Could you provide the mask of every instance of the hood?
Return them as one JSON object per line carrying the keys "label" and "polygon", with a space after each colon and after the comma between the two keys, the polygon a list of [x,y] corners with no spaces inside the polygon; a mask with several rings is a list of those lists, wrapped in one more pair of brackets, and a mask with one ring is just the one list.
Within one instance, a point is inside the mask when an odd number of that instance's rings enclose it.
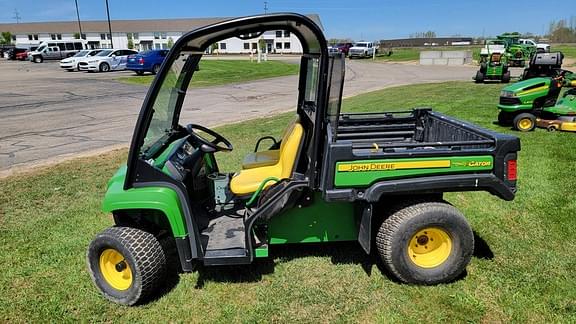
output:
{"label": "hood", "polygon": [[544,83],[543,87],[544,86],[548,87],[550,83],[551,79],[550,78],[546,78],[538,77],[539,78],[534,78],[522,81],[509,85],[502,89],[504,91],[518,92],[527,90],[527,88],[536,87],[540,87],[537,85]]}

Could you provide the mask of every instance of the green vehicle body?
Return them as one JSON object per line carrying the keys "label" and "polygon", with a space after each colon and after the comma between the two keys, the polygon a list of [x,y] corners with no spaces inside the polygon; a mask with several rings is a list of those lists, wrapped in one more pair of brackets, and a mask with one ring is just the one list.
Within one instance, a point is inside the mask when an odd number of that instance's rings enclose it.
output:
{"label": "green vehicle body", "polygon": [[504,83],[508,83],[511,77],[510,72],[508,68],[508,61],[507,56],[499,53],[491,53],[488,57],[484,57],[480,63],[480,68],[475,75],[474,80],[478,83],[483,82],[487,80],[495,80],[500,81]]}

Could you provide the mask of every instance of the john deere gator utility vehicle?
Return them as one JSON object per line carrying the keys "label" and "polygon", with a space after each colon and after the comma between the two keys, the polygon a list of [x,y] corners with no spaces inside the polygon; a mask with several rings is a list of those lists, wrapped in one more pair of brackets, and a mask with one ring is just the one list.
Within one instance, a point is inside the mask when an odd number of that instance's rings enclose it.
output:
{"label": "john deere gator utility vehicle", "polygon": [[521,35],[516,32],[510,33],[504,33],[496,38],[505,42],[506,53],[510,66],[517,67],[524,67],[527,60],[529,60],[537,51],[536,45],[528,44],[521,44],[519,40]]}
{"label": "john deere gator utility vehicle", "polygon": [[537,77],[515,83],[505,87],[501,92],[498,107],[499,110],[498,121],[500,125],[506,126],[511,124],[516,130],[525,131],[532,131],[536,126],[536,119],[539,117],[543,119],[549,119],[553,120],[560,116],[571,116],[576,114],[576,102],[569,97],[565,97],[573,92],[565,92],[564,96],[557,102],[563,87],[567,87],[572,88],[576,87],[576,74],[565,70],[560,70],[557,77]]}
{"label": "john deere gator utility vehicle", "polygon": [[500,53],[492,53],[487,61],[480,63],[480,68],[477,72],[474,78],[476,83],[481,83],[487,80],[495,80],[500,81],[503,83],[509,83],[511,75],[508,69],[507,57]]}
{"label": "john deere gator utility vehicle", "polygon": [[[117,303],[133,305],[153,295],[162,284],[172,255],[177,255],[175,263],[183,271],[193,271],[199,266],[242,266],[274,254],[274,245],[344,241],[357,242],[367,254],[375,250],[385,268],[402,283],[435,284],[452,281],[461,274],[469,262],[474,248],[474,237],[471,227],[458,209],[443,199],[443,193],[451,191],[487,191],[505,200],[513,200],[516,190],[516,160],[520,145],[518,138],[492,132],[427,109],[388,113],[342,114],[340,110],[345,67],[344,55],[329,56],[326,40],[320,28],[307,17],[295,14],[270,14],[229,20],[194,30],[184,35],[174,44],[149,90],[137,121],[126,165],[121,167],[109,182],[102,209],[113,214],[114,225],[97,235],[88,248],[87,261],[90,274],[103,295]],[[234,144],[216,131],[180,118],[189,84],[206,49],[212,44],[231,37],[251,38],[270,30],[287,30],[297,36],[302,46],[298,93],[294,118],[279,141],[267,137],[257,140],[256,151],[247,155],[241,167],[234,173],[221,173],[218,162],[226,159]],[[258,144],[265,140],[276,142],[268,150],[258,151]],[[216,105],[212,108],[216,119],[219,113]]]}

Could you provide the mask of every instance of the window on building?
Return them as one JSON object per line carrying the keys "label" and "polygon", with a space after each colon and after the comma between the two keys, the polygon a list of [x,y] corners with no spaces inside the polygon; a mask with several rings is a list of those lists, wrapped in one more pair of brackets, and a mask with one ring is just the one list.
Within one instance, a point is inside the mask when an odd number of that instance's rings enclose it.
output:
{"label": "window on building", "polygon": [[284,45],[284,49],[290,49],[290,42],[285,42]]}
{"label": "window on building", "polygon": [[38,40],[39,38],[38,39],[38,34],[34,34],[33,37],[34,40]]}
{"label": "window on building", "polygon": [[248,42],[244,42],[243,44],[244,50],[249,50],[250,48],[250,44]]}
{"label": "window on building", "polygon": [[252,49],[255,50],[257,49],[257,43],[252,43]]}
{"label": "window on building", "polygon": [[33,35],[29,34],[28,36],[28,40],[33,40]]}
{"label": "window on building", "polygon": [[157,43],[155,43],[154,46],[155,49],[161,49],[161,44]]}
{"label": "window on building", "polygon": [[160,33],[158,32],[154,32],[154,39],[160,39]]}
{"label": "window on building", "polygon": [[167,49],[168,48],[167,43],[162,43],[161,46],[162,44],[161,48],[163,49]]}
{"label": "window on building", "polygon": [[160,32],[161,39],[167,39],[167,33],[166,32],[162,32],[161,34]]}
{"label": "window on building", "polygon": [[86,34],[82,33],[81,35],[81,39],[82,39],[86,40],[87,36],[86,38]]}
{"label": "window on building", "polygon": [[221,51],[222,50],[226,50],[226,43],[221,43],[219,44],[220,46]]}
{"label": "window on building", "polygon": [[12,41],[16,41],[16,35],[12,35]]}
{"label": "window on building", "polygon": [[276,37],[278,38],[282,37],[282,31],[276,31]]}
{"label": "window on building", "polygon": [[284,37],[290,37],[290,31],[284,31]]}
{"label": "window on building", "polygon": [[56,35],[58,40],[62,40],[62,34],[58,34]]}
{"label": "window on building", "polygon": [[127,33],[127,38],[132,38],[134,40],[138,40],[139,38],[139,34],[137,33]]}
{"label": "window on building", "polygon": [[111,40],[111,34],[107,33],[106,36],[108,40]]}
{"label": "window on building", "polygon": [[56,34],[50,34],[50,36],[52,40],[56,40]]}
{"label": "window on building", "polygon": [[101,33],[100,36],[101,40],[105,40],[106,39],[106,35],[103,33]]}
{"label": "window on building", "polygon": [[278,49],[282,49],[282,43],[281,42],[277,42],[276,44],[275,42],[275,48]]}

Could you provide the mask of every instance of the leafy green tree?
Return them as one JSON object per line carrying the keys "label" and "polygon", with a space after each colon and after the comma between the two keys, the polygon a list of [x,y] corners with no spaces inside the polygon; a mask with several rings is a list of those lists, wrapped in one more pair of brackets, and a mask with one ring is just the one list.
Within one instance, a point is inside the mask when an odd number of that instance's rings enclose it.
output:
{"label": "leafy green tree", "polygon": [[80,39],[81,37],[80,33],[76,32],[75,34],[74,32],[74,39]]}
{"label": "leafy green tree", "polygon": [[4,44],[8,45],[12,43],[12,36],[11,32],[2,32],[1,35],[0,44]]}
{"label": "leafy green tree", "polygon": [[134,49],[134,44],[132,34],[127,34],[128,41],[127,46],[130,49]]}
{"label": "leafy green tree", "polygon": [[169,37],[167,43],[168,48],[170,48],[174,45],[174,41],[172,37]]}

